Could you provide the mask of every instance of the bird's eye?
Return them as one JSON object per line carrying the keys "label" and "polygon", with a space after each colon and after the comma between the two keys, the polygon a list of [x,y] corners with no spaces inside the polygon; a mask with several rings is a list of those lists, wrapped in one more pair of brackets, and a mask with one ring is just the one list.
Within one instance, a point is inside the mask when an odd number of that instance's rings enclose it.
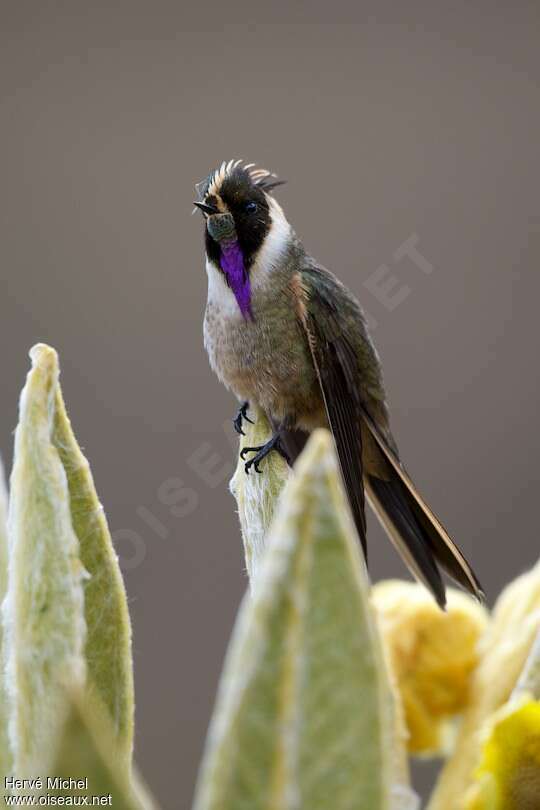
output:
{"label": "bird's eye", "polygon": [[251,214],[256,212],[258,208],[257,203],[253,201],[249,201],[245,204],[244,208],[245,212]]}

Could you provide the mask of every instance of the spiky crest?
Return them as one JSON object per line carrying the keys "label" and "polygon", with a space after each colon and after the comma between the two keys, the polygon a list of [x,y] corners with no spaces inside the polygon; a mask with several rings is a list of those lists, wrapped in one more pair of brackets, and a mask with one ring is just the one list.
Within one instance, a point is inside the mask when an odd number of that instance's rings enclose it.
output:
{"label": "spiky crest", "polygon": [[279,180],[277,175],[263,168],[259,167],[254,163],[250,163],[246,164],[242,159],[234,159],[229,161],[225,161],[205,179],[195,185],[198,196],[198,201],[203,201],[207,195],[214,195],[219,194],[220,189],[225,179],[237,172],[241,172],[247,175],[253,184],[266,192],[269,192],[276,187],[283,184],[285,181]]}

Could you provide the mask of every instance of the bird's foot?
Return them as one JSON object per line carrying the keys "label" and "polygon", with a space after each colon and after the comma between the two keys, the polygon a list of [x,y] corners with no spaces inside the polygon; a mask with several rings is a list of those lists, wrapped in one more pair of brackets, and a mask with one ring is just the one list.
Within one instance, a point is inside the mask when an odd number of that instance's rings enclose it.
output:
{"label": "bird's foot", "polygon": [[256,472],[261,473],[262,471],[259,467],[259,463],[273,450],[277,451],[289,464],[290,460],[280,441],[280,433],[276,432],[266,444],[255,447],[244,447],[239,454],[243,461],[246,453],[254,452],[256,455],[245,463],[245,468],[246,474],[249,474],[250,468],[253,466]]}
{"label": "bird's foot", "polygon": [[242,428],[243,421],[245,420],[253,424],[253,420],[252,420],[247,416],[247,412],[249,407],[249,402],[245,401],[241,406],[238,411],[236,416],[233,420],[233,425],[235,430],[238,434],[245,435],[245,434]]}

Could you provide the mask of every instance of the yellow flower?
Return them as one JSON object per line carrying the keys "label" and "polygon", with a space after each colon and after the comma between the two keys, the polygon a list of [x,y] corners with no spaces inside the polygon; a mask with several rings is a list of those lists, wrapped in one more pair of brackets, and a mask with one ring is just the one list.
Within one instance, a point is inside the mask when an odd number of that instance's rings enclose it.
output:
{"label": "yellow flower", "polygon": [[392,580],[378,583],[373,589],[373,600],[379,616],[381,630],[388,653],[389,662],[401,694],[409,736],[408,747],[411,753],[427,755],[438,753],[448,747],[450,720],[464,710],[468,703],[471,674],[478,663],[477,643],[487,624],[487,612],[469,597],[453,589],[449,589],[447,611],[442,613],[424,587],[411,582]]}
{"label": "yellow flower", "polygon": [[[481,660],[472,677],[470,702],[462,720],[453,755],[445,765],[440,774],[428,806],[429,810],[461,810],[468,789],[474,779],[474,772],[480,760],[484,729],[496,712],[506,705],[516,688],[527,661],[533,653],[534,643],[540,628],[540,562],[534,568],[519,577],[507,586],[497,600],[489,626],[480,643]],[[535,682],[536,667],[532,661],[526,687],[536,698],[540,698],[540,682]]]}
{"label": "yellow flower", "polygon": [[540,810],[540,701],[536,701],[527,696],[518,701],[512,702],[495,714],[490,723],[489,732],[482,749],[481,762],[475,773],[477,781],[467,792],[465,803],[466,810]]}

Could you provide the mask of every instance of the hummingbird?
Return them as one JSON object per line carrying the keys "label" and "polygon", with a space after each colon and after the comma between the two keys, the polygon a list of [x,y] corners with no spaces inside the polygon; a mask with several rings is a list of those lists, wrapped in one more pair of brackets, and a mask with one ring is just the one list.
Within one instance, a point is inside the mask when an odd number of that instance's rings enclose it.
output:
{"label": "hummingbird", "polygon": [[246,472],[262,472],[260,465],[270,452],[279,452],[292,467],[313,429],[326,426],[333,435],[346,494],[367,562],[365,503],[366,498],[412,574],[429,589],[442,609],[447,601],[441,570],[480,601],[484,601],[483,590],[468,562],[413,483],[401,461],[391,429],[380,359],[370,336],[363,310],[354,295],[331,273],[306,251],[274,196],[274,189],[283,183],[274,173],[237,159],[223,163],[196,187],[197,199],[193,205],[203,214],[208,296],[204,319],[204,342],[213,371],[241,403],[233,425],[241,433],[251,405],[256,404],[266,415],[274,432],[266,444],[241,450]]}

